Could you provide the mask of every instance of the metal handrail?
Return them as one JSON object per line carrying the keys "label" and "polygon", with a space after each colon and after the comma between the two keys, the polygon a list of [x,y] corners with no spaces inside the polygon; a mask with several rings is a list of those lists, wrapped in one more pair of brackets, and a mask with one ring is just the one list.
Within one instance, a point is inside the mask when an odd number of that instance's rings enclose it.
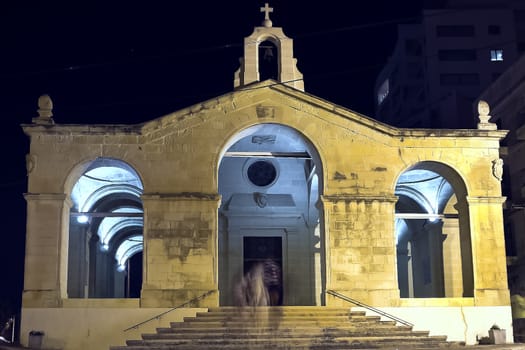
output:
{"label": "metal handrail", "polygon": [[166,314],[192,303],[205,297],[215,292],[214,290],[211,290],[201,295],[183,303],[168,310],[159,314],[148,319],[123,330],[123,332],[126,332],[132,329],[137,329],[142,325],[156,319],[159,319]]}
{"label": "metal handrail", "polygon": [[361,307],[365,308],[378,314],[407,326],[413,327],[414,325],[411,323],[395,316],[378,309],[371,306],[358,301],[342,294],[332,290],[327,290],[326,293]]}

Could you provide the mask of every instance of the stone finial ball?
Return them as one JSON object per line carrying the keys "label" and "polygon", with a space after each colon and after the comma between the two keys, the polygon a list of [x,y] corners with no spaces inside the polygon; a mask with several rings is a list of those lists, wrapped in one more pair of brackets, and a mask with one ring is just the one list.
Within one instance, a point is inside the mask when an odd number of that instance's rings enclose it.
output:
{"label": "stone finial ball", "polygon": [[488,116],[490,112],[490,107],[488,103],[486,101],[480,100],[478,103],[478,111],[479,115],[484,116]]}
{"label": "stone finial ball", "polygon": [[53,104],[51,99],[49,95],[45,94],[43,95],[41,95],[38,100],[38,105],[39,109],[43,109],[50,110],[53,108]]}

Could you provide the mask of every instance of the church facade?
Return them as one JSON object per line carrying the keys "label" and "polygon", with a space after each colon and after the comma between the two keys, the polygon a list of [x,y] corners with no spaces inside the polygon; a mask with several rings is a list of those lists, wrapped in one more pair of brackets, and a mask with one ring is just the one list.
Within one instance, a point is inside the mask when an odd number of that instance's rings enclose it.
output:
{"label": "church facade", "polygon": [[[495,323],[507,330],[507,340],[512,342],[512,324],[504,245],[499,142],[507,133],[488,121],[486,106],[481,102],[478,130],[396,129],[304,92],[302,77],[293,54],[293,43],[280,28],[272,27],[267,6],[265,21],[245,40],[240,69],[234,74],[234,91],[139,125],[57,125],[52,118],[52,102],[47,95],[39,99],[39,116],[22,127],[31,140],[28,156],[27,235],[21,333],[22,343],[27,344],[31,330],[43,331],[45,346],[66,349],[93,349],[120,344],[154,328],[207,307],[233,305],[235,284],[252,265],[270,259],[281,268],[280,305],[353,306],[330,292],[336,292],[385,311],[415,324],[416,328],[472,344]],[[262,49],[271,46],[277,54],[276,65],[263,68]]]}

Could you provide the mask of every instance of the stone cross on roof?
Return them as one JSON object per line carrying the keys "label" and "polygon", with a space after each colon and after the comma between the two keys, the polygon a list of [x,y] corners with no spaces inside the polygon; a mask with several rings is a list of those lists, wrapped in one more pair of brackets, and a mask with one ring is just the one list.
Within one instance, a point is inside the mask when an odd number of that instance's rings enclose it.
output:
{"label": "stone cross on roof", "polygon": [[265,3],[265,6],[260,8],[260,12],[265,12],[265,18],[263,22],[262,21],[263,26],[268,27],[272,27],[272,22],[269,17],[269,14],[274,11],[272,7],[269,7],[268,3]]}

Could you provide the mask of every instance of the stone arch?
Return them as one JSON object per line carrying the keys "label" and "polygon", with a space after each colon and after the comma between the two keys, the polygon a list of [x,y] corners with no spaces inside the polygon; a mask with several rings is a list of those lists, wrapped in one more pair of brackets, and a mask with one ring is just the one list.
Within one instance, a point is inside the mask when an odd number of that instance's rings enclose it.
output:
{"label": "stone arch", "polygon": [[142,266],[139,267],[140,271],[131,273],[127,260],[143,249],[143,209],[141,197],[143,190],[142,180],[135,169],[127,163],[118,159],[102,157],[80,163],[70,172],[65,182],[65,192],[70,201],[69,223],[63,234],[67,243],[67,251],[64,255],[67,259],[67,293],[69,298],[117,298],[130,296],[124,282],[129,285],[129,275],[142,277]]}
{"label": "stone arch", "polygon": [[287,124],[280,122],[254,123],[250,120],[242,125],[226,134],[224,138],[225,140],[213,161],[214,164],[217,164],[217,170],[222,160],[227,152],[236,142],[257,132],[268,126],[274,125],[272,126],[282,127],[289,130],[293,130],[293,139],[295,140],[304,141],[307,148],[307,151],[317,166],[317,171],[320,175],[318,179],[319,183],[319,187],[324,192],[324,174],[326,174],[326,163],[324,159],[323,154],[318,151],[320,148],[315,141],[315,139],[310,135],[300,131],[297,125]]}
{"label": "stone arch", "polygon": [[94,159],[92,158],[86,158],[73,165],[64,180],[63,185],[64,193],[70,194],[73,187],[83,173],[85,173],[94,162],[103,160],[109,162],[113,162],[120,167],[124,169],[128,169],[134,173],[137,177],[141,184],[145,184],[139,169],[132,161],[128,160],[124,160],[114,157],[98,157]]}
{"label": "stone arch", "polygon": [[[303,134],[290,126],[274,123],[265,123],[249,126],[233,134],[223,147],[218,164],[218,192],[223,196],[219,212],[218,252],[220,301],[221,305],[235,305],[234,286],[252,265],[270,258],[278,261],[282,272],[282,288],[280,292],[280,305],[321,305],[324,301],[323,297],[325,281],[324,250],[323,242],[322,211],[318,209],[323,180],[323,166],[316,148]],[[259,173],[263,180],[250,178],[249,169]],[[268,255],[257,256],[257,249],[267,250]],[[298,288],[292,291],[292,285]],[[299,251],[304,253],[301,258]]]}
{"label": "stone arch", "polygon": [[467,200],[467,184],[459,173],[449,165],[433,161],[423,161],[406,168],[397,178],[395,192],[399,199],[396,205],[396,236],[398,281],[401,297],[473,297],[473,261]]}
{"label": "stone arch", "polygon": [[280,40],[277,36],[269,34],[270,33],[266,33],[257,37],[257,43],[260,44],[261,42],[268,41],[272,42],[273,44],[277,46],[278,49],[280,49]]}

